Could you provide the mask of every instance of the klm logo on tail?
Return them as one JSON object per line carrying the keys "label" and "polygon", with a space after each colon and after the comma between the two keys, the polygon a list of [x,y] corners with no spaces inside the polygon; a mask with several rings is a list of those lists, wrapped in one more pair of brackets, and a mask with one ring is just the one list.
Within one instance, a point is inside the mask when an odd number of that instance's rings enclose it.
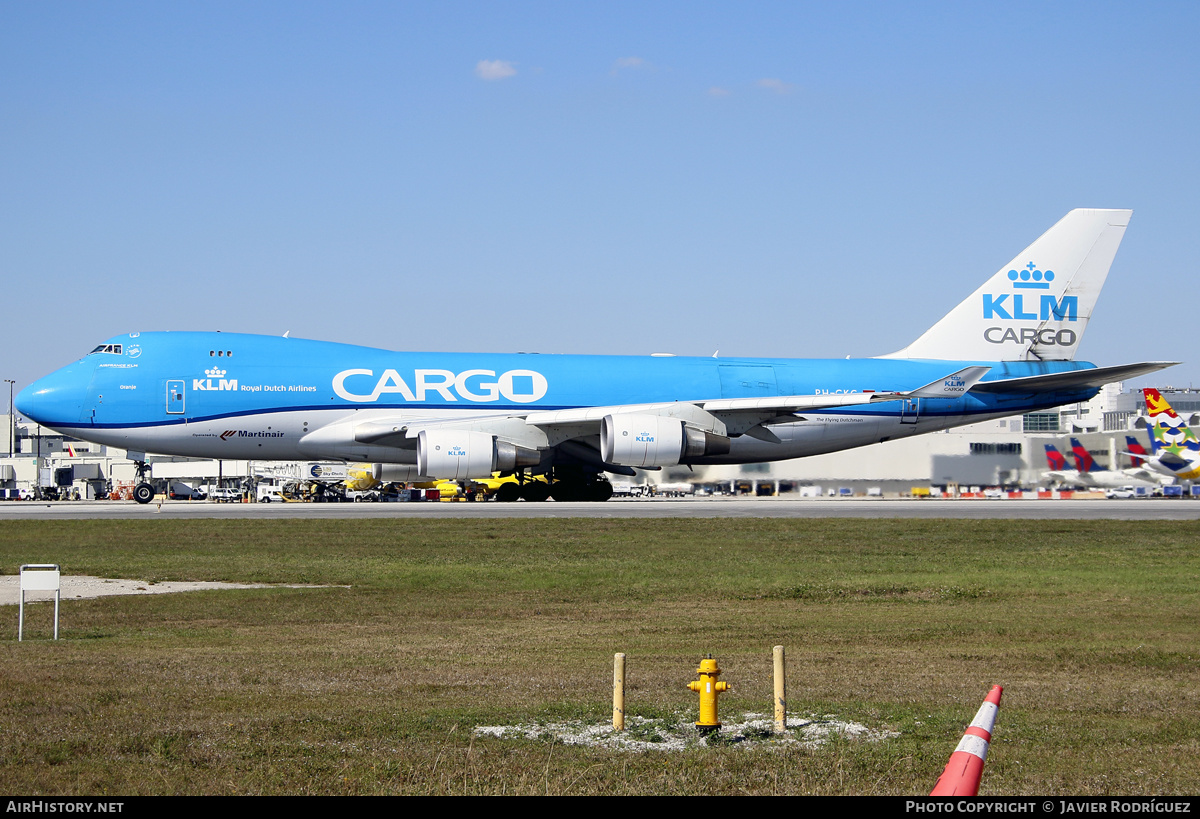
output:
{"label": "klm logo on tail", "polygon": [[1054,272],[1049,270],[1045,271],[1037,270],[1035,263],[1031,262],[1026,265],[1026,269],[1019,271],[1011,268],[1008,272],[1008,279],[1013,282],[1013,289],[1048,289],[1055,276]]}
{"label": "klm logo on tail", "polygon": [[[1078,297],[1065,295],[1058,299],[1052,294],[1032,294],[1017,292],[997,294],[982,293],[984,320],[1077,322],[1079,313]],[[995,327],[986,328],[983,335],[986,341],[993,344],[1011,342],[1049,346],[1073,346],[1079,338],[1074,330],[1054,327]],[[1007,276],[1014,290],[1048,290],[1056,277],[1052,270],[1043,271],[1030,261],[1023,270],[1009,269]]]}

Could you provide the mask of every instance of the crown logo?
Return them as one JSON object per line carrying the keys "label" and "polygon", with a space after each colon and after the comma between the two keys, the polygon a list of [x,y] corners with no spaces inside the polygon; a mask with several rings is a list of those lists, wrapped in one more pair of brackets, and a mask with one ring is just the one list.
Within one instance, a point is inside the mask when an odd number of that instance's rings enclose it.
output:
{"label": "crown logo", "polygon": [[1050,270],[1043,271],[1036,268],[1035,263],[1029,262],[1023,270],[1010,269],[1007,274],[1015,289],[1048,289],[1055,276],[1054,272]]}
{"label": "crown logo", "polygon": [[212,369],[206,369],[205,372],[206,377],[211,378],[223,378],[227,371],[217,368]]}

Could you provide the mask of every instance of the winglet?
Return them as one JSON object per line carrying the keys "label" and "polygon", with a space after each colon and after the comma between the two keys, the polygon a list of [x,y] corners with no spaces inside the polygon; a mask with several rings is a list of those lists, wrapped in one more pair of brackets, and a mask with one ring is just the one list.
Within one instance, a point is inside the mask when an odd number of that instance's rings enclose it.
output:
{"label": "winglet", "polygon": [[970,366],[911,391],[903,392],[881,392],[870,395],[869,403],[918,398],[939,398],[952,399],[962,397],[992,368],[988,366]]}
{"label": "winglet", "polygon": [[970,366],[921,387],[907,394],[906,397],[919,398],[959,398],[966,394],[991,368],[987,366]]}

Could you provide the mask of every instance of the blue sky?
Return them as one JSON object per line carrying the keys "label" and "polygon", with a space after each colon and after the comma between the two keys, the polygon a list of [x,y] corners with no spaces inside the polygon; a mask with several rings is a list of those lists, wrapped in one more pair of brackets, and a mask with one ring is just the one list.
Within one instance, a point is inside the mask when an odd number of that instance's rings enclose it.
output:
{"label": "blue sky", "polygon": [[7,344],[0,371],[22,386],[119,333],[167,328],[283,334],[398,349],[747,356],[860,357],[902,348],[1073,207],[1133,207],[1134,216],[1079,355],[1100,365],[1171,357],[1188,361],[1151,383],[1200,386],[1200,361],[1189,362],[1200,248],[1197,143],[1200,126],[1200,3],[484,3],[39,3],[3,1],[0,5],[0,260]]}

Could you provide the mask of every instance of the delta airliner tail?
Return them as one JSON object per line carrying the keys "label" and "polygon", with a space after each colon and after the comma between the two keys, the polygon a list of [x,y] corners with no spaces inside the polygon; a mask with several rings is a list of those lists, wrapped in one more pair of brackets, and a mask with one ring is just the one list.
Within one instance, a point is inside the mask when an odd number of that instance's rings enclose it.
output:
{"label": "delta airliner tail", "polygon": [[1060,473],[1068,471],[1069,469],[1065,456],[1052,444],[1045,444],[1045,450],[1048,466],[1051,472]]}
{"label": "delta airliner tail", "polygon": [[1148,453],[1144,447],[1135,436],[1126,435],[1127,453],[1131,458],[1131,467],[1136,468],[1143,467]]}
{"label": "delta airliner tail", "polygon": [[1073,456],[1075,460],[1076,468],[1080,473],[1095,473],[1108,471],[1106,467],[1101,466],[1095,462],[1093,457],[1077,438],[1071,438],[1070,440]]}

